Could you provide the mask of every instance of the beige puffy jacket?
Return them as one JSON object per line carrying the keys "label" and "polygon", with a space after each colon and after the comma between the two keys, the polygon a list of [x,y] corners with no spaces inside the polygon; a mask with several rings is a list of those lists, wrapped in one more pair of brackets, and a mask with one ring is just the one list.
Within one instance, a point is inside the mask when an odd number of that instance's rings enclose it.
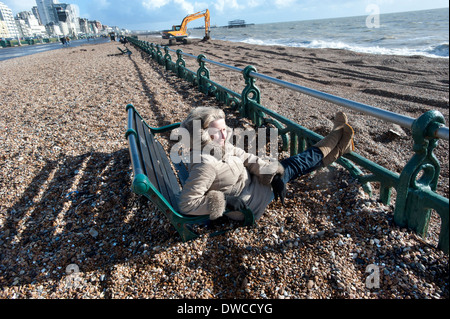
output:
{"label": "beige puffy jacket", "polygon": [[[227,196],[239,196],[253,212],[255,219],[259,219],[267,206],[273,198],[273,194],[270,183],[274,175],[283,172],[283,168],[277,160],[266,161],[241,149],[234,146],[228,141],[232,134],[229,134],[228,139],[223,148],[212,142],[205,145],[211,152],[203,152],[200,156],[201,160],[188,165],[189,176],[185,183],[179,198],[179,206],[182,213],[190,215],[210,215],[211,220],[221,216],[225,209]],[[243,216],[236,213],[234,219],[239,219]]]}

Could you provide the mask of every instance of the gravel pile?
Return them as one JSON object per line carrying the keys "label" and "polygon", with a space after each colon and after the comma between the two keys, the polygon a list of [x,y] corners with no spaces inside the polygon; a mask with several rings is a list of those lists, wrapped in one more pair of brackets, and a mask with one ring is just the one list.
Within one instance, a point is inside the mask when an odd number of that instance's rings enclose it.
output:
{"label": "gravel pile", "polygon": [[[159,126],[181,121],[191,108],[201,105],[219,105],[214,99],[205,96],[143,56],[131,45],[126,46],[133,52],[131,56],[121,55],[116,42],[51,51],[0,62],[0,141],[0,298],[268,298],[272,299],[317,298],[359,298],[370,299],[407,298],[448,298],[448,256],[436,249],[439,222],[433,218],[429,236],[424,239],[393,224],[393,205],[386,206],[363,193],[359,184],[340,166],[322,169],[289,185],[286,207],[273,202],[256,226],[245,228],[222,218],[208,226],[198,226],[199,238],[183,244],[176,231],[152,205],[130,191],[132,172],[125,135],[126,125],[125,104],[132,103],[151,126]],[[309,112],[305,104],[305,126],[312,129],[330,130],[332,114],[318,116]],[[361,153],[369,154],[365,141],[375,137],[362,128],[357,134]],[[211,47],[219,55],[235,49],[236,44],[212,42]],[[234,126],[249,126],[248,121],[239,118],[232,110],[224,108]],[[377,156],[388,160],[387,145],[382,145]],[[223,72],[230,84],[241,75]],[[310,53],[334,55],[334,50],[317,50]],[[278,91],[279,97],[295,98],[289,93]],[[445,151],[438,151],[448,156],[448,143],[442,143]],[[443,164],[443,177],[448,176],[448,168]],[[271,63],[270,56],[257,63]],[[278,102],[278,95],[266,94]],[[375,267],[374,274],[365,271]],[[254,46],[255,51],[267,48]],[[359,57],[370,61],[372,56]],[[370,105],[376,99],[364,101]],[[379,281],[371,279],[379,275]]]}

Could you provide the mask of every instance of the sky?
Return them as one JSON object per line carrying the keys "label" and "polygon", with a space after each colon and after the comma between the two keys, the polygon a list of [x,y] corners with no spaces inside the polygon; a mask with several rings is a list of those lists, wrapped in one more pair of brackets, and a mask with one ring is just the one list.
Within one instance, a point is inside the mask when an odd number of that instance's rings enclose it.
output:
{"label": "sky", "polygon": [[[386,13],[401,12],[442,8],[449,8],[449,0],[66,0],[60,0],[59,3],[69,3],[78,6],[80,17],[99,21],[103,24],[131,30],[157,30],[168,29],[175,24],[180,24],[185,16],[208,8],[211,15],[211,25],[225,26],[230,20],[241,19],[254,24],[332,18],[338,17],[361,16],[373,14],[374,5],[381,14]],[[30,11],[36,4],[36,0],[0,0],[5,4],[10,7],[14,15],[21,11]],[[187,27],[195,27],[203,25],[205,20],[199,19],[190,23]]]}

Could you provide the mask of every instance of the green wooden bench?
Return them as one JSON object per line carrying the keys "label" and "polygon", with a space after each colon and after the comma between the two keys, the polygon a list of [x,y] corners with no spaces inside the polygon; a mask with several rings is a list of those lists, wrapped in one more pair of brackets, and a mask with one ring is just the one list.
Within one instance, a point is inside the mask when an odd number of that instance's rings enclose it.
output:
{"label": "green wooden bench", "polygon": [[[128,104],[126,108],[128,115],[128,125],[126,133],[126,137],[128,141],[129,149],[133,172],[132,191],[149,199],[168,219],[178,232],[184,242],[195,238],[199,236],[193,229],[192,225],[196,224],[201,225],[209,222],[209,216],[189,216],[181,214],[178,207],[178,198],[181,188],[188,176],[188,172],[184,163],[172,163],[175,169],[172,168],[169,157],[159,141],[155,138],[155,134],[167,132],[179,127],[180,123],[177,123],[157,128],[150,127],[143,119],[132,104]],[[241,211],[244,215],[243,226],[250,226],[255,224],[254,216],[250,209],[246,209]],[[227,211],[223,213],[226,215]]]}

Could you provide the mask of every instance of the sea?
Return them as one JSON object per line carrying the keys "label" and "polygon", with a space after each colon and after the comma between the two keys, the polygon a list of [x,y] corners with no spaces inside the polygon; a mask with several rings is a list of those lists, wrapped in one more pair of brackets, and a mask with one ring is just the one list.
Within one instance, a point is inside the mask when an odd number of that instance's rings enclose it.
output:
{"label": "sea", "polygon": [[[351,17],[287,22],[260,24],[251,24],[251,20],[246,22],[248,26],[236,28],[220,27],[211,28],[211,38],[213,39],[261,45],[278,45],[291,47],[344,49],[364,53],[407,56],[420,55],[435,58],[449,58],[449,9],[440,9]],[[191,38],[201,38],[205,35],[203,29],[189,29]]]}

